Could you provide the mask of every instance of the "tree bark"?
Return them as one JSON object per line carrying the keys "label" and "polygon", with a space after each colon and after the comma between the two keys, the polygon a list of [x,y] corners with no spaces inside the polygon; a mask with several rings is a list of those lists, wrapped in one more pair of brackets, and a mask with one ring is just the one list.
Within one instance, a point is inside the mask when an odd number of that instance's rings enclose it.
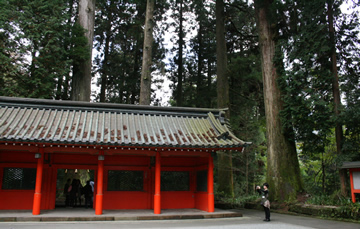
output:
{"label": "tree bark", "polygon": [[104,55],[103,68],[101,77],[100,94],[100,102],[105,102],[106,100],[106,95],[107,81],[109,73],[108,59],[109,57],[109,51],[111,31],[111,24],[109,19],[108,25],[107,32],[106,30],[106,35],[104,51]]}
{"label": "tree bark", "polygon": [[[202,84],[203,80],[202,78],[203,62],[204,60],[202,52],[203,48],[202,45],[202,35],[203,31],[202,30],[202,24],[200,21],[198,32],[198,46],[199,44],[198,53],[198,59],[197,64],[198,62],[197,81],[196,90],[197,98],[204,98],[204,95],[202,94],[203,90],[202,91],[203,86]],[[201,99],[197,99],[196,102],[196,107],[204,107],[204,101]]]}
{"label": "tree bark", "polygon": [[302,185],[299,164],[296,151],[295,142],[288,139],[288,133],[283,132],[279,114],[283,107],[283,103],[281,99],[281,91],[277,84],[279,76],[274,62],[275,50],[275,43],[274,38],[276,34],[275,29],[271,26],[270,15],[270,7],[272,0],[254,0],[255,4],[261,56],[264,98],[266,119],[267,141],[267,180],[271,189],[270,199],[282,202],[287,200],[291,200],[296,198],[298,192],[302,190]]}
{"label": "tree bark", "polygon": [[[334,108],[334,112],[337,119],[340,112],[341,102],[340,97],[339,82],[337,66],[336,50],[335,39],[334,20],[333,15],[333,0],[327,0],[328,12],[328,16],[329,30],[331,46],[331,69],[333,76],[333,86]],[[342,154],[342,147],[343,131],[341,123],[338,121],[336,121],[335,132],[336,140],[336,144],[337,154],[340,155]],[[340,178],[341,192],[342,196],[347,196],[346,185],[346,171],[341,169],[339,171]]]}
{"label": "tree bark", "polygon": [[72,85],[72,100],[79,101],[90,101],[91,89],[91,83],[92,51],[94,32],[95,10],[95,0],[79,0],[79,13],[78,22],[85,30],[85,36],[88,41],[88,48],[90,55],[90,59],[86,60],[81,63],[76,67],[78,72],[73,78]]}
{"label": "tree bark", "polygon": [[205,100],[207,105],[205,106],[208,107],[212,107],[212,97],[210,93],[211,93],[212,87],[212,68],[210,59],[208,59],[207,76],[207,86],[206,84],[207,92],[209,93],[206,100]]}
{"label": "tree bark", "polygon": [[[68,90],[72,90],[70,86],[72,81],[71,80],[70,72],[68,72],[65,77],[65,80],[63,84],[64,89],[62,94],[61,97],[62,100],[69,100],[71,96],[71,92]],[[69,17],[67,21],[67,24],[70,25],[72,24],[72,20],[73,14],[72,15],[73,10],[74,0],[71,0],[69,3],[69,9],[68,11],[70,16]],[[64,44],[64,49],[67,51],[69,51],[70,47],[68,43]],[[71,33],[70,29],[67,33],[67,34],[70,38],[71,35]]]}
{"label": "tree bark", "polygon": [[[229,103],[229,87],[227,67],[227,51],[225,37],[224,7],[224,3],[223,0],[216,0],[216,39],[217,45],[216,49],[217,61],[217,102],[218,108],[228,108],[230,104]],[[227,196],[233,197],[234,195],[233,183],[232,162],[232,156],[230,151],[226,151],[222,152],[218,152],[218,183],[219,187],[217,191],[222,192]],[[226,112],[226,118],[230,119],[230,112]]]}
{"label": "tree bark", "polygon": [[183,23],[183,2],[182,0],[180,1],[179,18],[179,42],[178,40],[179,48],[178,67],[178,84],[176,89],[177,93],[176,100],[176,105],[179,106],[183,106],[183,55],[182,57],[183,51],[184,40]]}
{"label": "tree bark", "polygon": [[144,43],[143,52],[142,69],[141,76],[140,99],[140,105],[150,105],[151,99],[151,70],[152,58],[153,36],[153,31],[154,21],[153,16],[154,10],[155,0],[147,0],[146,15],[144,33]]}
{"label": "tree bark", "polygon": [[217,45],[216,49],[217,63],[217,92],[218,98],[217,100],[218,108],[225,108],[229,107],[229,85],[227,73],[227,51],[225,37],[224,11],[224,4],[223,0],[216,0],[216,39]]}
{"label": "tree bark", "polygon": [[[129,91],[131,91],[131,104],[135,104],[140,101],[139,100],[138,98],[139,92],[138,84],[136,83],[135,79],[139,79],[140,64],[139,62],[141,54],[140,49],[141,43],[140,39],[136,39],[138,40],[134,41],[135,45],[134,43],[134,62],[132,75],[132,79],[134,79],[134,81],[131,85],[131,88],[129,88]],[[144,105],[150,105],[150,103],[148,104],[141,104]],[[150,82],[151,84],[151,79]]]}

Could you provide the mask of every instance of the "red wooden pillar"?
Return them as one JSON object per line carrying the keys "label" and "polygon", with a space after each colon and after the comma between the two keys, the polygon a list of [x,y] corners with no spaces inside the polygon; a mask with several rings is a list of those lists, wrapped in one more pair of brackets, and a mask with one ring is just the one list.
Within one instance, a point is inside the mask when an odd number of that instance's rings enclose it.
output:
{"label": "red wooden pillar", "polygon": [[214,185],[213,178],[213,170],[214,166],[213,162],[213,158],[210,153],[208,159],[208,212],[214,212],[214,188],[213,183]]}
{"label": "red wooden pillar", "polygon": [[160,214],[161,212],[161,193],[160,195],[161,189],[161,185],[160,187],[161,181],[161,160],[160,153],[158,152],[156,152],[156,156],[155,173],[155,185],[154,204],[154,214]]}
{"label": "red wooden pillar", "polygon": [[100,215],[102,214],[103,200],[103,182],[104,164],[104,153],[105,152],[101,151],[98,157],[98,172],[97,185],[97,189],[95,209],[95,213],[96,215]]}
{"label": "red wooden pillar", "polygon": [[38,157],[37,166],[36,181],[34,197],[33,205],[33,209],[32,214],[34,215],[38,215],[40,214],[41,200],[41,196],[42,178],[43,171],[44,155],[44,148],[39,148],[39,153],[36,153],[35,156],[37,159]]}
{"label": "red wooden pillar", "polygon": [[350,169],[350,178],[351,190],[352,202],[355,203],[356,201],[354,189],[354,187],[353,174],[354,170]]}

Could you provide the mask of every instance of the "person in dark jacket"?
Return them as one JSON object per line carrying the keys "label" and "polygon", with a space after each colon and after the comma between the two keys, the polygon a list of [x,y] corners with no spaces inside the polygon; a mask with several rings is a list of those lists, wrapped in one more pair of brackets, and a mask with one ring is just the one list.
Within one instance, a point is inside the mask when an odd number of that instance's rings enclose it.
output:
{"label": "person in dark jacket", "polygon": [[74,207],[76,206],[77,196],[78,190],[77,179],[73,179],[72,184],[71,182],[71,187],[72,187],[70,191],[70,207]]}
{"label": "person in dark jacket", "polygon": [[67,181],[64,187],[64,191],[63,192],[65,196],[66,200],[65,198],[65,206],[68,207],[70,206],[70,193],[69,188],[71,185],[71,179],[69,179],[71,178],[67,179]]}
{"label": "person in dark jacket", "polygon": [[77,191],[76,197],[79,203],[79,206],[81,206],[81,199],[83,198],[81,198],[83,194],[83,187],[81,183],[80,179],[77,179],[77,189],[78,193]]}
{"label": "person in dark jacket", "polygon": [[261,196],[261,205],[263,206],[265,213],[265,217],[264,221],[269,222],[270,220],[270,201],[268,200],[269,194],[269,189],[268,191],[269,186],[268,183],[264,183],[263,185],[263,189],[260,188],[260,186],[257,186],[256,189]]}
{"label": "person in dark jacket", "polygon": [[83,191],[85,199],[85,206],[86,208],[91,207],[92,207],[92,198],[93,194],[92,187],[90,184],[90,181],[87,181],[85,186],[83,187]]}

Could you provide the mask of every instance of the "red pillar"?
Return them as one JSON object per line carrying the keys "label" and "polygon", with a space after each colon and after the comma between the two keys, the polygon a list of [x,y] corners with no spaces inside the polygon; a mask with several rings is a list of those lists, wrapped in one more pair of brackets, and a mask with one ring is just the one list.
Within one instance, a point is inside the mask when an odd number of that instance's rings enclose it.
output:
{"label": "red pillar", "polygon": [[160,153],[158,152],[156,152],[156,156],[155,173],[155,186],[154,205],[154,214],[160,214],[161,212],[161,193],[160,195],[161,189],[160,185],[161,183],[161,160]]}
{"label": "red pillar", "polygon": [[355,171],[350,169],[350,180],[351,190],[352,202],[355,203],[356,201],[356,199],[354,189],[353,174],[353,172]]}
{"label": "red pillar", "polygon": [[42,177],[43,171],[44,154],[44,150],[43,148],[39,148],[39,153],[36,154],[37,158],[38,158],[37,165],[36,181],[34,197],[33,205],[33,209],[32,214],[34,215],[38,215],[40,214],[41,198]]}
{"label": "red pillar", "polygon": [[105,152],[101,151],[98,157],[98,169],[97,188],[97,192],[95,202],[96,200],[95,209],[95,213],[96,215],[100,215],[102,214],[103,198],[103,182],[104,164],[104,153]]}
{"label": "red pillar", "polygon": [[213,162],[213,158],[210,153],[208,159],[208,195],[208,212],[214,212],[214,188],[213,183],[214,185],[213,178],[213,170],[214,166]]}

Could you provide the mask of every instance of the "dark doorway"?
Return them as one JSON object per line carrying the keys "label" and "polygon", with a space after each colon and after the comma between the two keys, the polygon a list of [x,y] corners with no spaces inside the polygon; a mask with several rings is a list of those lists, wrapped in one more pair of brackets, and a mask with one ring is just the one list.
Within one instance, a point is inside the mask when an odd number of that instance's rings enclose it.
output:
{"label": "dark doorway", "polygon": [[[84,169],[57,169],[57,178],[56,197],[55,206],[56,208],[75,207],[85,207],[85,199],[82,191],[85,186],[87,181],[94,181],[94,170]],[[65,189],[71,192],[71,189],[67,188],[66,184],[68,180],[73,187],[74,182],[80,183],[78,187],[77,191],[72,190],[73,193],[72,198],[71,206],[69,206],[69,194],[66,198]],[[68,204],[66,205],[67,200]]]}

